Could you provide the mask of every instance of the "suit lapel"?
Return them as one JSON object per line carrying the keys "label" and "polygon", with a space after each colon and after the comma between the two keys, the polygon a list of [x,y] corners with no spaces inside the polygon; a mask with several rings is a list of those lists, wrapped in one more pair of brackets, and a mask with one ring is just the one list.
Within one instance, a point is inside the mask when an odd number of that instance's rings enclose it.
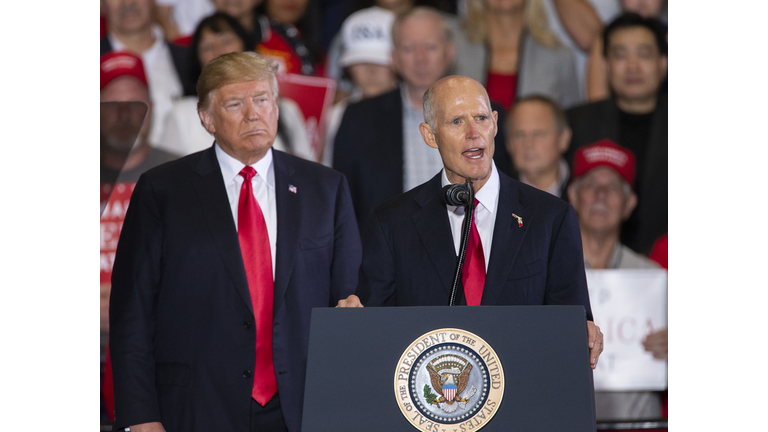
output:
{"label": "suit lapel", "polygon": [[453,244],[450,225],[445,204],[440,200],[439,195],[441,183],[441,173],[432,178],[417,196],[415,200],[421,208],[412,215],[412,220],[418,234],[439,278],[439,282],[447,294],[450,295],[453,274],[455,270],[456,260],[455,248]]}
{"label": "suit lapel", "polygon": [[201,158],[194,170],[198,176],[194,176],[193,185],[200,202],[200,207],[213,236],[214,242],[230,277],[238,293],[251,312],[253,312],[252,304],[238,239],[231,208],[228,201],[224,183],[213,146],[201,154]]}
{"label": "suit lapel", "polygon": [[297,179],[293,178],[295,171],[290,165],[286,155],[273,149],[273,167],[275,175],[275,192],[277,215],[277,243],[274,294],[274,310],[278,311],[284,299],[296,255],[298,244],[299,228],[301,224],[301,209],[298,192],[294,193],[289,190],[289,185],[296,186],[297,190],[302,186],[297,184]]}
{"label": "suit lapel", "polygon": [[[531,223],[535,223],[532,216],[526,213],[520,189],[515,182],[503,173],[499,173],[500,181],[499,199],[491,249],[491,254],[481,304],[486,305],[494,305],[501,292],[508,275],[516,261],[519,251]],[[521,217],[524,221],[522,228],[513,214]]]}

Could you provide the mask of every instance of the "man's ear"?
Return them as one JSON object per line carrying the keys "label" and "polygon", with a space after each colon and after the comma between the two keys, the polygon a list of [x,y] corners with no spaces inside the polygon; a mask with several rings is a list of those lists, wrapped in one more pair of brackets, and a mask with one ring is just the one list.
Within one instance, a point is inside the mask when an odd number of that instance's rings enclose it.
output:
{"label": "man's ear", "polygon": [[426,123],[420,123],[419,128],[421,134],[424,140],[427,145],[433,148],[438,149],[437,141],[431,127]]}
{"label": "man's ear", "polygon": [[499,129],[498,118],[498,111],[492,111],[492,113],[494,120],[496,128],[496,130],[494,133],[494,139],[498,133]]}
{"label": "man's ear", "polygon": [[637,195],[633,192],[631,192],[630,195],[626,201],[622,213],[622,221],[626,221],[629,217],[635,208],[637,204]]}
{"label": "man's ear", "polygon": [[215,127],[212,120],[212,117],[209,111],[205,110],[198,111],[199,117],[204,128],[212,135],[216,133]]}
{"label": "man's ear", "polygon": [[568,149],[572,135],[572,130],[567,125],[560,134],[558,138],[558,150],[561,155],[565,154]]}
{"label": "man's ear", "polygon": [[662,80],[667,77],[668,69],[668,56],[666,55],[662,55],[659,60],[659,63],[660,75],[662,78]]}

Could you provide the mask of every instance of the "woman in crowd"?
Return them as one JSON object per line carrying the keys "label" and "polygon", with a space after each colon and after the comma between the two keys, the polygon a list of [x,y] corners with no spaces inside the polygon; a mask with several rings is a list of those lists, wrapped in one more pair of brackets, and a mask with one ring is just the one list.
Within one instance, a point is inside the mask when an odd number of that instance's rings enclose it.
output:
{"label": "woman in crowd", "polygon": [[270,35],[259,44],[256,51],[265,56],[270,57],[279,62],[282,70],[291,73],[322,76],[323,72],[323,57],[320,40],[322,24],[319,7],[319,2],[315,0],[264,0],[256,10],[270,19]]}
{"label": "woman in crowd", "polygon": [[491,99],[497,101],[508,111],[516,98],[536,94],[546,96],[554,100],[563,108],[567,108],[579,102],[579,94],[573,54],[570,49],[561,46],[556,37],[548,30],[545,10],[541,0],[467,0],[467,17],[461,28],[466,40],[475,48],[462,47],[462,38],[456,38],[457,52],[456,73],[474,78],[485,85]]}
{"label": "woman in crowd", "polygon": [[[237,20],[224,13],[216,13],[200,22],[193,36],[190,55],[191,63],[189,70],[195,83],[203,67],[211,60],[225,53],[246,51],[252,45],[247,33],[240,25]],[[214,139],[201,125],[197,111],[197,95],[186,97],[176,101],[172,110],[167,117],[165,130],[158,147],[182,155],[186,155],[210,147]],[[289,99],[278,98],[279,113],[278,132],[273,148],[284,151],[310,160],[315,160],[306,131],[302,114],[296,103]]]}

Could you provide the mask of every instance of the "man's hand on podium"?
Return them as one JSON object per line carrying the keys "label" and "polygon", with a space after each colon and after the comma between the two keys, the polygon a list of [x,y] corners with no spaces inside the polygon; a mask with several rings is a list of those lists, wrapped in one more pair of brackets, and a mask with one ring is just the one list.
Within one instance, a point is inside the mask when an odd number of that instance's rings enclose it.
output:
{"label": "man's hand on podium", "polygon": [[360,302],[360,298],[353,294],[348,297],[348,298],[340,300],[337,305],[336,307],[363,307],[362,303]]}
{"label": "man's hand on podium", "polygon": [[603,350],[603,335],[598,326],[595,325],[593,321],[587,321],[588,329],[588,339],[590,350],[590,360],[591,368],[595,369],[597,365],[599,356]]}

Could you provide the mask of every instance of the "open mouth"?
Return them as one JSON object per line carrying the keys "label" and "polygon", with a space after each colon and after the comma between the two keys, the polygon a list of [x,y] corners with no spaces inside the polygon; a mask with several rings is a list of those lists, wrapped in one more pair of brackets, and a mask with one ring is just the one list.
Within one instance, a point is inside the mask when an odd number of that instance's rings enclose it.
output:
{"label": "open mouth", "polygon": [[484,149],[480,148],[474,148],[466,150],[462,154],[463,156],[468,158],[471,159],[478,159],[482,158],[484,153]]}

